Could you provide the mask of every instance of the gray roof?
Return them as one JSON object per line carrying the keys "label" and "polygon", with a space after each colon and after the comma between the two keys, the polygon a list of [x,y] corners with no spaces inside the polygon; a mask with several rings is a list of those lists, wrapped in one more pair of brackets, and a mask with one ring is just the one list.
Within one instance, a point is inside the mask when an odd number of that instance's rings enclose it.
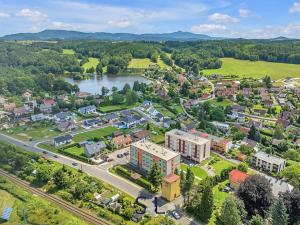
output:
{"label": "gray roof", "polygon": [[112,114],[108,114],[104,116],[104,119],[108,120],[112,120],[118,118],[118,115],[114,113],[110,113]]}
{"label": "gray roof", "polygon": [[286,160],[279,157],[273,156],[264,152],[260,151],[261,152],[257,152],[254,156],[258,158],[267,162],[273,163],[280,164],[284,163]]}
{"label": "gray roof", "polygon": [[72,140],[72,136],[70,134],[66,135],[57,137],[54,138],[54,142],[57,143],[59,143]]}
{"label": "gray roof", "polygon": [[79,110],[78,111],[83,114],[88,113],[88,112],[96,110],[96,106],[95,105],[92,105],[88,106],[79,108]]}
{"label": "gray roof", "polygon": [[102,141],[100,141],[96,143],[89,143],[85,144],[85,152],[86,152],[90,155],[92,155],[96,153],[100,153],[98,152],[102,151],[102,149],[106,148],[106,144]]}
{"label": "gray roof", "polygon": [[55,117],[61,120],[64,120],[68,117],[69,113],[67,112],[60,112],[56,114],[55,113]]}

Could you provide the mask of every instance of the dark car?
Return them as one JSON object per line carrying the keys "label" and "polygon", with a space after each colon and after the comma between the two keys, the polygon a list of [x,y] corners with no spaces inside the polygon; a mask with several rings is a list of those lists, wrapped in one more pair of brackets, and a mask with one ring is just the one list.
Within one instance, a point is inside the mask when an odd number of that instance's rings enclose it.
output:
{"label": "dark car", "polygon": [[128,150],[127,152],[123,153],[123,155],[128,156],[129,154]]}
{"label": "dark car", "polygon": [[117,154],[117,158],[121,158],[125,155],[122,154]]}
{"label": "dark car", "polygon": [[75,162],[72,163],[73,166],[77,166],[79,164]]}
{"label": "dark car", "polygon": [[52,157],[57,158],[58,158],[58,155],[55,155]]}
{"label": "dark car", "polygon": [[44,151],[41,153],[46,154],[47,154],[47,151]]}

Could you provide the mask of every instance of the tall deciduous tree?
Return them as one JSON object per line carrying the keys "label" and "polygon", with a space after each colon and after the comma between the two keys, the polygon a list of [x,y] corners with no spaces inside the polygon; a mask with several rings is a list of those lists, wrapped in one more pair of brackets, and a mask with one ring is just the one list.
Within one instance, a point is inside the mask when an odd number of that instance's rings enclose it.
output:
{"label": "tall deciduous tree", "polygon": [[260,175],[253,175],[249,177],[245,180],[245,181],[241,183],[237,191],[237,196],[244,202],[247,212],[251,215],[259,214],[263,216],[266,215],[267,212],[272,203],[273,199],[271,187],[269,181],[264,177]]}
{"label": "tall deciduous tree", "polygon": [[290,191],[285,192],[280,194],[280,197],[283,201],[289,215],[289,221],[288,221],[290,225],[297,224],[295,223],[300,221],[300,215],[299,211],[300,207],[300,190],[295,188],[290,192]]}
{"label": "tall deciduous tree", "polygon": [[271,217],[272,225],[287,225],[288,223],[288,216],[286,208],[282,199],[278,199],[272,206],[270,212],[271,210]]}

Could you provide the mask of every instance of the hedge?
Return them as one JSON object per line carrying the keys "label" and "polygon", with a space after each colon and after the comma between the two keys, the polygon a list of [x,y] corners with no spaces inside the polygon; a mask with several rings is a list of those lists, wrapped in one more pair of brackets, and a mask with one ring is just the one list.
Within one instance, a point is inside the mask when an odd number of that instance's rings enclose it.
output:
{"label": "hedge", "polygon": [[91,164],[94,164],[90,159],[83,156],[75,155],[71,153],[63,151],[65,150],[63,149],[58,149],[58,152],[64,155],[69,156],[72,158],[77,159],[77,160]]}
{"label": "hedge", "polygon": [[133,179],[131,176],[131,172],[124,168],[120,166],[115,166],[115,172],[119,175],[139,185],[150,191],[152,191],[150,182],[141,177],[142,178],[137,179]]}

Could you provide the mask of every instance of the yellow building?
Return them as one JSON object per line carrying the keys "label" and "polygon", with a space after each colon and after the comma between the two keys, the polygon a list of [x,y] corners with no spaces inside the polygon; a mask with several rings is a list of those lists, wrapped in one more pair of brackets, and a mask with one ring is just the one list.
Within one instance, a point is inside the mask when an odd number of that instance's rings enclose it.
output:
{"label": "yellow building", "polygon": [[173,174],[172,174],[165,177],[164,177],[162,185],[162,197],[168,200],[168,201],[172,201],[176,198],[180,196],[180,176]]}

